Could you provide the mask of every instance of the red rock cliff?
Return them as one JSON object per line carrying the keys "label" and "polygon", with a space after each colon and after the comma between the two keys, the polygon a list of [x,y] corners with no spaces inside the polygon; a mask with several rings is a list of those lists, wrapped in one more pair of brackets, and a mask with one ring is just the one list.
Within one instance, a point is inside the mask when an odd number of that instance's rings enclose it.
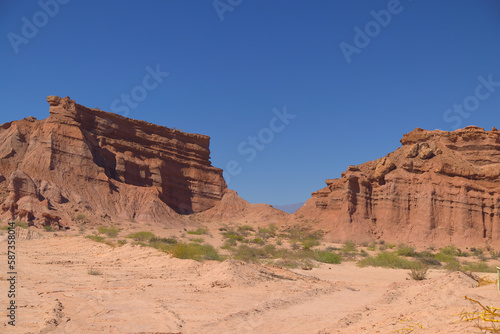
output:
{"label": "red rock cliff", "polygon": [[80,105],[68,98],[49,96],[50,116],[44,120],[29,118],[0,125],[0,198],[4,217],[8,216],[45,224],[53,223],[57,220],[68,223],[79,214],[102,219],[131,220],[166,223],[169,218],[174,219],[177,215],[201,212],[214,206],[220,201],[226,189],[226,184],[222,176],[222,170],[211,166],[208,136],[186,133],[141,121],[134,120],[96,109],[90,109]]}
{"label": "red rock cliff", "polygon": [[329,237],[333,239],[362,241],[380,239],[392,242],[404,242],[419,245],[441,245],[454,244],[460,247],[489,245],[500,248],[500,130],[485,131],[481,128],[471,126],[451,132],[416,129],[401,139],[402,147],[380,159],[357,166],[350,166],[339,179],[326,180],[327,187],[314,193],[304,206],[295,213],[295,217],[304,216],[317,219],[319,227],[329,231]]}

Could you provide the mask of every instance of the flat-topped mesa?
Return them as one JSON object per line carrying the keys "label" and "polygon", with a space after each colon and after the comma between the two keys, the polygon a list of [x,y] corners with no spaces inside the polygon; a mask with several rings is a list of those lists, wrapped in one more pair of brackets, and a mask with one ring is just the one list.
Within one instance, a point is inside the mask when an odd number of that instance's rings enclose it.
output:
{"label": "flat-topped mesa", "polygon": [[214,206],[220,201],[227,187],[222,175],[222,170],[211,166],[208,136],[187,133],[95,109],[86,108],[67,97],[48,96],[47,100],[50,106],[50,116],[44,120],[27,119],[4,124],[0,128],[0,181],[0,195],[5,199],[2,207],[5,215],[29,215],[31,221],[39,224],[42,220],[42,213],[63,217],[62,221],[70,222],[77,215],[95,216],[107,219],[162,222],[178,220],[177,213],[184,214],[201,212]]}
{"label": "flat-topped mesa", "polygon": [[491,245],[500,248],[500,132],[494,128],[491,132],[475,126],[453,131],[429,131],[418,128],[402,137],[402,147],[382,158],[356,166],[350,166],[339,179],[326,179],[326,187],[312,194],[312,198],[294,215],[321,219],[320,227],[330,231],[333,239],[364,241],[378,239],[394,242],[405,242],[417,245],[439,245],[454,244],[462,247]]}

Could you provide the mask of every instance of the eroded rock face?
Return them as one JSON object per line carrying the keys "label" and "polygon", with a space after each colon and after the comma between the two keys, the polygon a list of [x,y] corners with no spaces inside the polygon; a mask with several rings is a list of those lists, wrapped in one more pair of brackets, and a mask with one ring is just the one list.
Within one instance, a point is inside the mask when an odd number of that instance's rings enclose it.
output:
{"label": "eroded rock face", "polygon": [[381,239],[392,242],[404,242],[419,245],[433,245],[438,246],[452,244],[463,247],[491,245],[500,248],[500,131],[486,131],[481,128],[471,126],[451,132],[416,129],[405,135],[401,141],[402,147],[380,159],[349,168],[340,179],[326,180],[327,187],[312,194],[312,198],[294,214],[319,219],[319,227],[330,231],[329,238],[343,240],[351,239],[360,241]]}
{"label": "eroded rock face", "polygon": [[214,206],[220,201],[227,187],[222,175],[222,170],[210,165],[209,136],[187,133],[105,112],[97,109],[90,109],[77,104],[67,97],[48,96],[50,116],[44,120],[29,118],[0,125],[0,197],[2,204],[3,215],[18,218],[20,213],[37,223],[60,220],[62,225],[68,224],[78,214],[96,218],[103,222],[108,219],[167,223],[169,219],[174,221],[178,215],[201,212]]}

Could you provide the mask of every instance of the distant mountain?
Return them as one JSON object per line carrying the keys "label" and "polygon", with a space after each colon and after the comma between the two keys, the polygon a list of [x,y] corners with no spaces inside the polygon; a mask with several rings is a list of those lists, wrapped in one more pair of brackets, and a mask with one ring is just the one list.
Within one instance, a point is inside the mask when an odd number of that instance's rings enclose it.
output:
{"label": "distant mountain", "polygon": [[300,208],[305,204],[305,202],[301,202],[301,203],[290,204],[286,205],[273,205],[273,207],[279,210],[283,211],[287,213],[292,214]]}

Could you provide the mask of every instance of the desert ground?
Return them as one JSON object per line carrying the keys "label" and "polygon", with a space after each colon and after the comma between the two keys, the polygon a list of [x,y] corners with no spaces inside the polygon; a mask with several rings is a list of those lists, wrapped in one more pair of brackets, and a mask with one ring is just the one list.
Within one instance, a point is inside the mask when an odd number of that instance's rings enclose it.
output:
{"label": "desert ground", "polygon": [[[479,306],[465,299],[464,296],[480,301],[485,305],[500,306],[500,294],[495,283],[478,286],[478,282],[463,272],[437,268],[428,269],[426,280],[415,280],[410,278],[408,269],[394,269],[368,266],[359,268],[360,250],[370,248],[357,245],[357,255],[339,264],[323,263],[312,260],[297,267],[283,265],[278,261],[242,261],[229,256],[225,259],[199,261],[175,258],[170,254],[125,237],[137,231],[140,227],[128,226],[119,231],[117,236],[95,239],[99,234],[96,228],[83,228],[56,232],[17,228],[17,243],[16,248],[18,279],[16,300],[18,307],[15,327],[7,325],[7,293],[9,286],[7,279],[7,234],[4,229],[0,238],[1,271],[0,276],[0,289],[2,296],[2,333],[319,333],[480,333],[477,321],[467,322],[460,321],[461,312],[478,310]],[[188,233],[182,228],[172,229],[150,226],[156,235],[188,240],[204,237],[204,243],[215,245],[222,255],[229,250],[220,248],[228,238],[222,237],[229,227],[213,227]],[[329,247],[342,253],[342,245],[321,242],[315,248]],[[495,273],[476,273],[477,277],[497,278]],[[380,246],[375,250],[363,251],[371,256],[381,252]],[[495,260],[488,260],[488,264],[495,265]]]}

